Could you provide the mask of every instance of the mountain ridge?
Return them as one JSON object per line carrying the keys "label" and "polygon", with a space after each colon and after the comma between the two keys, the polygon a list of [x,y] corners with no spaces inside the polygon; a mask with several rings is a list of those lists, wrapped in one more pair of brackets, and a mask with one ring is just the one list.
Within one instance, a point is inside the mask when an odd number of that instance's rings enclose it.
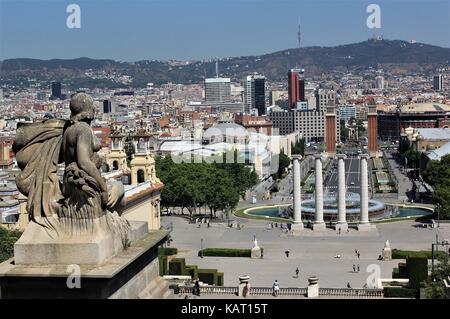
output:
{"label": "mountain ridge", "polygon": [[[319,76],[324,73],[332,71],[349,71],[366,69],[370,67],[377,68],[388,68],[393,72],[404,73],[413,71],[420,72],[431,72],[437,68],[448,66],[450,59],[450,48],[446,48],[422,43],[412,43],[401,40],[386,40],[370,39],[365,41],[335,46],[316,46],[287,49],[260,55],[229,57],[219,59],[220,75],[239,80],[246,75],[256,72],[265,75],[269,80],[278,81],[284,80],[289,69],[298,66],[306,69],[306,76]],[[83,73],[87,70],[113,72],[130,76],[132,80],[131,86],[140,87],[145,86],[149,81],[157,84],[169,82],[189,84],[201,82],[205,77],[215,76],[215,61],[191,61],[184,65],[182,60],[176,63],[172,60],[143,60],[132,62],[116,61],[112,59],[94,59],[86,57],[72,59],[52,59],[46,60],[27,58],[6,59],[0,62],[1,79],[3,83],[6,77],[13,75],[33,75],[39,78],[46,78],[78,79],[82,83]],[[97,82],[90,79],[85,87],[89,87]]]}

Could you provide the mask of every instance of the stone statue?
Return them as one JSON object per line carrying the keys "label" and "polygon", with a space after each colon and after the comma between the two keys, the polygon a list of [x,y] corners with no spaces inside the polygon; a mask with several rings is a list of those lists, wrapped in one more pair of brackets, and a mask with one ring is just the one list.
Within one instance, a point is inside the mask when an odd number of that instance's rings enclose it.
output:
{"label": "stone statue", "polygon": [[[24,242],[34,240],[48,243],[50,239],[63,239],[91,242],[93,237],[99,237],[113,234],[114,238],[120,238],[123,249],[128,243],[128,235],[129,223],[114,211],[114,206],[124,194],[124,189],[122,183],[115,181],[106,181],[101,175],[99,169],[102,163],[97,153],[101,147],[90,126],[95,114],[94,101],[90,96],[84,93],[77,93],[71,98],[70,105],[71,115],[70,120],[50,119],[37,123],[19,123],[16,137],[13,147],[19,167],[22,171],[16,177],[17,186],[21,193],[28,197],[27,207],[30,223],[21,239]],[[61,182],[57,174],[58,167],[64,163],[64,174]],[[32,231],[26,231],[31,227]]]}

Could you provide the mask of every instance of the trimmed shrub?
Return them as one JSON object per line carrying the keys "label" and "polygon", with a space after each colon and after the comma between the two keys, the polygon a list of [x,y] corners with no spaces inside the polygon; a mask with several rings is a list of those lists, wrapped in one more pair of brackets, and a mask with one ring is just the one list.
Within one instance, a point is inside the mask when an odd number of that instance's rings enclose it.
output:
{"label": "trimmed shrub", "polygon": [[166,275],[167,273],[167,256],[158,256],[159,264],[159,275],[162,276]]}
{"label": "trimmed shrub", "polygon": [[383,292],[385,298],[417,298],[418,296],[418,289],[407,288],[395,287],[384,287]]}
{"label": "trimmed shrub", "polygon": [[217,275],[217,285],[219,286],[223,286],[224,284],[224,273],[222,272],[218,272]]}
{"label": "trimmed shrub", "polygon": [[[395,259],[407,259],[407,257],[420,257],[430,259],[432,258],[432,252],[430,251],[409,251],[405,250],[393,249],[392,252],[392,258]],[[436,251],[434,257],[436,258],[440,255],[445,254],[445,252],[443,251]]]}
{"label": "trimmed shrub", "polygon": [[241,249],[219,248],[206,248],[204,249],[199,251],[198,256],[208,256],[227,257],[251,257],[251,249]]}
{"label": "trimmed shrub", "polygon": [[392,277],[394,279],[398,279],[400,278],[399,273],[399,268],[393,268]]}
{"label": "trimmed shrub", "polygon": [[162,247],[158,248],[158,256],[167,256],[176,255],[177,253],[177,248],[165,248]]}
{"label": "trimmed shrub", "polygon": [[398,266],[399,273],[399,277],[397,278],[408,278],[408,274],[407,267],[406,263],[402,263],[404,262],[400,263],[399,264],[399,268]]}
{"label": "trimmed shrub", "polygon": [[183,275],[185,272],[185,259],[183,258],[175,258],[169,261],[169,275]]}
{"label": "trimmed shrub", "polygon": [[198,278],[198,266],[196,265],[186,265],[185,267],[185,271],[184,275],[191,276],[192,279],[194,279]]}
{"label": "trimmed shrub", "polygon": [[210,285],[217,285],[217,269],[198,269],[198,276],[199,280]]}
{"label": "trimmed shrub", "polygon": [[169,285],[169,289],[170,289],[174,290],[174,294],[179,294],[179,285],[177,284],[171,284]]}
{"label": "trimmed shrub", "polygon": [[428,276],[428,262],[427,258],[423,257],[408,257],[406,261],[406,265],[409,281],[409,286],[413,288],[420,288],[421,283],[427,280]]}

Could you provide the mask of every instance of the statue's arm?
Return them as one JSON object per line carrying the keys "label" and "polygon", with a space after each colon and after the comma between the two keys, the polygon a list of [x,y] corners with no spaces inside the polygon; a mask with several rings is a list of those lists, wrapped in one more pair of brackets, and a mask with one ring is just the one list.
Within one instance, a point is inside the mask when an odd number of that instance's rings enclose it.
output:
{"label": "statue's arm", "polygon": [[90,130],[83,130],[78,133],[77,144],[76,148],[77,158],[77,163],[80,169],[84,170],[86,173],[95,179],[103,193],[107,193],[107,188],[106,181],[102,177],[99,171],[95,165],[91,160],[92,150],[92,135]]}

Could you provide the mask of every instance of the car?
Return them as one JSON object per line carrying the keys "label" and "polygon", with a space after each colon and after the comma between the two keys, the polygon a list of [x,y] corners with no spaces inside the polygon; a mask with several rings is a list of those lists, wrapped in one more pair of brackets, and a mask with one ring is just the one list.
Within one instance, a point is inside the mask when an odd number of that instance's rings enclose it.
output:
{"label": "car", "polygon": [[349,184],[354,185],[355,185],[355,181],[354,183],[353,181]]}

